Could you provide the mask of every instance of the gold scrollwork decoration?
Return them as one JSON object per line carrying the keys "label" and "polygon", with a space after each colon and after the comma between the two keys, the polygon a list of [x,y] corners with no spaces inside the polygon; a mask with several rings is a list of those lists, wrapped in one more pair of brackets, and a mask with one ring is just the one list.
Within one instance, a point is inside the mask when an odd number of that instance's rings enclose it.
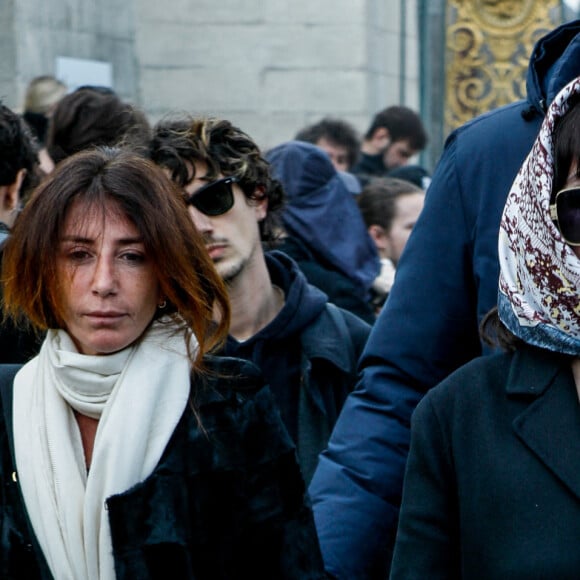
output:
{"label": "gold scrollwork decoration", "polygon": [[525,97],[525,86],[529,57],[536,42],[540,37],[560,23],[562,16],[561,0],[448,0],[447,7],[445,90],[446,95],[445,126],[447,133],[479,114]]}

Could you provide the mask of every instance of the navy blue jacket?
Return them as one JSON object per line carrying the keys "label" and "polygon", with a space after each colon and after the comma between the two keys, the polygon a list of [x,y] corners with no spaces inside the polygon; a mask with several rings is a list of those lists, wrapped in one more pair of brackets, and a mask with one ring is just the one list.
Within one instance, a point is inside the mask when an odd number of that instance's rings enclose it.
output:
{"label": "navy blue jacket", "polygon": [[359,289],[351,279],[337,270],[329,267],[315,257],[305,244],[297,236],[287,236],[277,245],[278,249],[292,258],[303,273],[309,283],[324,292],[328,297],[328,301],[343,309],[352,313],[370,325],[374,324],[376,317],[371,301],[372,291],[369,297]]}
{"label": "navy blue jacket", "polygon": [[325,447],[345,400],[357,382],[357,365],[370,331],[370,326],[351,313],[329,304],[325,294],[310,284],[292,259],[280,251],[272,251],[266,254],[266,262],[272,282],[284,290],[285,304],[273,321],[251,338],[240,343],[229,337],[225,349],[226,355],[250,360],[260,368],[280,407],[282,416],[295,443],[303,476],[306,482],[310,482],[320,453]]}
{"label": "navy blue jacket", "polygon": [[396,280],[386,305],[374,326],[361,360],[362,377],[356,389],[348,398],[310,487],[319,537],[327,571],[339,578],[384,578],[388,570],[397,523],[404,469],[409,447],[411,414],[424,393],[460,366],[483,353],[477,328],[481,319],[497,302],[498,268],[497,245],[500,217],[510,187],[538,132],[547,104],[568,81],[580,74],[580,20],[563,25],[540,40],[532,53],[527,80],[527,100],[512,104],[476,118],[450,135],[426,196],[426,204],[399,263]]}
{"label": "navy blue jacket", "polygon": [[[313,144],[297,141],[289,141],[272,148],[266,155],[275,177],[282,183],[286,198],[282,219],[286,233],[307,248],[305,253],[292,244],[298,252],[292,254],[301,267],[306,262],[309,266],[303,270],[311,283],[323,282],[323,292],[333,295],[331,281],[345,277],[341,293],[331,297],[331,301],[343,308],[348,308],[348,304],[335,302],[346,291],[354,293],[352,304],[359,300],[366,304],[370,299],[370,287],[380,271],[380,262],[376,246],[369,234],[356,202],[341,176],[336,170],[326,152]],[[369,317],[374,319],[371,308],[367,304]],[[318,272],[314,267],[315,262],[320,266]]]}

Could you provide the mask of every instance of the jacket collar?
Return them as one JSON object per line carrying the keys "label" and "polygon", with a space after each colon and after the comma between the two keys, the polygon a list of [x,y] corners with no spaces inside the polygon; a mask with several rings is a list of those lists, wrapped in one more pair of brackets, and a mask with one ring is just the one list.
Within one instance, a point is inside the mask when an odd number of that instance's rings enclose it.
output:
{"label": "jacket collar", "polygon": [[576,497],[580,499],[580,420],[580,407],[571,369],[569,358],[537,349],[526,349],[516,355],[508,381],[507,390],[509,395],[526,394],[537,398],[514,419],[513,428],[518,437],[537,457]]}
{"label": "jacket collar", "polygon": [[355,373],[357,361],[352,348],[346,348],[346,341],[351,340],[349,330],[340,309],[329,303],[326,295],[308,283],[306,278],[292,258],[282,252],[274,250],[266,253],[266,261],[272,281],[281,282],[280,274],[276,274],[276,268],[282,268],[291,274],[291,283],[284,286],[284,290],[287,296],[287,303],[285,308],[293,307],[293,318],[298,316],[304,318],[308,312],[308,324],[303,324],[300,335],[303,353],[308,360],[316,358],[327,360],[345,373]]}
{"label": "jacket collar", "polygon": [[538,396],[542,395],[551,384],[557,374],[561,372],[563,364],[569,357],[535,347],[525,345],[516,352],[511,366],[506,388],[508,394]]}

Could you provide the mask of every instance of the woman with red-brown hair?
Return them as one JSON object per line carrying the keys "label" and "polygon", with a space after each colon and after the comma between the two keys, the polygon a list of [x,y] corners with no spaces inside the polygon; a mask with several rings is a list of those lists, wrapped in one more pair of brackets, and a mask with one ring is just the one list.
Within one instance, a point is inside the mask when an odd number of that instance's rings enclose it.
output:
{"label": "woman with red-brown hair", "polygon": [[5,312],[17,321],[23,318],[48,333],[38,356],[21,368],[1,368],[0,476],[6,484],[0,497],[0,578],[165,578],[169,566],[173,578],[322,578],[322,566],[310,510],[305,506],[305,491],[292,445],[258,372],[251,363],[207,355],[227,336],[229,316],[227,294],[186,211],[185,204],[161,169],[133,153],[108,148],[80,153],[62,162],[35,192],[17,221],[4,253]]}

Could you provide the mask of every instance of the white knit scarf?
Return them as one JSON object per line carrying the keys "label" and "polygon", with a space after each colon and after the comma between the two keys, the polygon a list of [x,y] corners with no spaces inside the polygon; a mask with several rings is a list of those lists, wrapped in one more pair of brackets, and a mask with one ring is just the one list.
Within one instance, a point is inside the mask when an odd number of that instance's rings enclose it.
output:
{"label": "white knit scarf", "polygon": [[580,261],[550,218],[549,208],[554,170],[553,149],[553,133],[555,122],[569,109],[569,96],[580,92],[580,76],[562,89],[550,106],[533,147],[515,179],[507,199],[501,222],[498,247],[500,270],[498,305],[500,318],[511,332],[526,342],[543,348],[576,356],[580,355]]}
{"label": "white knit scarf", "polygon": [[[108,497],[125,491],[149,476],[157,464],[187,404],[190,387],[190,367],[183,332],[166,319],[152,325],[139,342],[114,355],[90,356],[79,354],[67,333],[62,330],[50,330],[38,356],[23,367],[15,377],[13,410],[15,447],[18,476],[30,520],[53,576],[61,580],[115,579],[110,531],[105,502]],[[72,409],[99,420],[90,470],[87,476],[80,434]]]}

